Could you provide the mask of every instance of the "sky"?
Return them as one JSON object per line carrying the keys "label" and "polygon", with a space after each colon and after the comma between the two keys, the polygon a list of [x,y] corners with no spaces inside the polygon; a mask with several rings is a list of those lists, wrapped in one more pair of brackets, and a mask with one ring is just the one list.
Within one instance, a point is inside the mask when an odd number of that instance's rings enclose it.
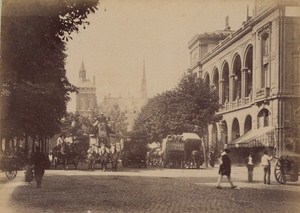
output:
{"label": "sky", "polygon": [[[90,80],[95,76],[96,80],[97,95],[98,103],[106,96],[117,97],[140,96],[140,91],[143,68],[143,61],[145,61],[148,97],[152,97],[157,94],[175,87],[183,74],[190,66],[188,43],[197,33],[202,33],[225,29],[225,17],[229,15],[229,23],[232,30],[236,30],[242,26],[242,22],[246,20],[247,10],[249,4],[249,14],[252,15],[253,5],[253,0],[100,0],[99,10],[87,18],[90,23],[85,29],[81,28],[79,32],[72,34],[73,39],[67,43],[67,59],[66,64],[67,76],[70,82],[76,85],[78,78],[80,66],[83,61]],[[71,94],[72,99],[68,104],[68,111],[75,111],[75,95]]]}

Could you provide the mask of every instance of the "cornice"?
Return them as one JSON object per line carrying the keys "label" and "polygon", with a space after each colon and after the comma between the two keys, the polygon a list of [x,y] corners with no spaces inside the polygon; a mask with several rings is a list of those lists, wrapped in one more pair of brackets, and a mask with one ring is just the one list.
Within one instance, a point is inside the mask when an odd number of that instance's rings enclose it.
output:
{"label": "cornice", "polygon": [[251,32],[253,27],[271,14],[279,8],[280,7],[276,4],[268,10],[261,14],[256,17],[252,18],[245,23],[244,24],[241,28],[229,36],[218,44],[211,52],[207,53],[201,61],[202,65],[203,64],[205,63],[230,46],[245,35],[250,32]]}

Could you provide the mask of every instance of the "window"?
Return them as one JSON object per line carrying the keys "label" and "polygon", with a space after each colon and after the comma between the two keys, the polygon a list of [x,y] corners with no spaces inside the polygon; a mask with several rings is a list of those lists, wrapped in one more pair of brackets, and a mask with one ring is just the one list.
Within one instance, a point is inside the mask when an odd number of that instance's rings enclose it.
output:
{"label": "window", "polygon": [[268,55],[270,51],[269,42],[269,35],[268,33],[264,33],[262,36],[262,55],[264,56]]}
{"label": "window", "polygon": [[263,67],[261,75],[261,88],[263,88],[267,86],[266,84],[266,80],[269,67],[269,66],[270,65],[267,64],[263,65]]}

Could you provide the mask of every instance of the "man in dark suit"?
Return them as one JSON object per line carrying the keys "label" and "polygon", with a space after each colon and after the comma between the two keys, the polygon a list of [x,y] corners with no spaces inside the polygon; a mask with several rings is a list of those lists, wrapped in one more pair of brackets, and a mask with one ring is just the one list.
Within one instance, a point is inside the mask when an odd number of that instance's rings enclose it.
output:
{"label": "man in dark suit", "polygon": [[32,155],[32,161],[34,165],[34,173],[35,179],[37,183],[37,187],[40,188],[41,188],[42,183],[42,179],[44,175],[44,172],[46,167],[47,161],[45,155],[41,152],[40,151],[40,147],[37,146],[36,149],[36,153],[35,151]]}

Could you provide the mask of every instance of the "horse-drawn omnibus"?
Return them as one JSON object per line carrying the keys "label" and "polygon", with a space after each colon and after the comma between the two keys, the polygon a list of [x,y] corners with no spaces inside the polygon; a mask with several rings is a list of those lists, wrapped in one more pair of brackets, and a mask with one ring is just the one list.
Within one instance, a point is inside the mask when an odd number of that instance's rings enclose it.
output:
{"label": "horse-drawn omnibus", "polygon": [[204,161],[202,143],[202,141],[197,134],[193,133],[184,133],[180,135],[170,135],[166,137],[163,141],[162,146],[162,162],[164,167],[170,167],[193,168],[200,168]]}

